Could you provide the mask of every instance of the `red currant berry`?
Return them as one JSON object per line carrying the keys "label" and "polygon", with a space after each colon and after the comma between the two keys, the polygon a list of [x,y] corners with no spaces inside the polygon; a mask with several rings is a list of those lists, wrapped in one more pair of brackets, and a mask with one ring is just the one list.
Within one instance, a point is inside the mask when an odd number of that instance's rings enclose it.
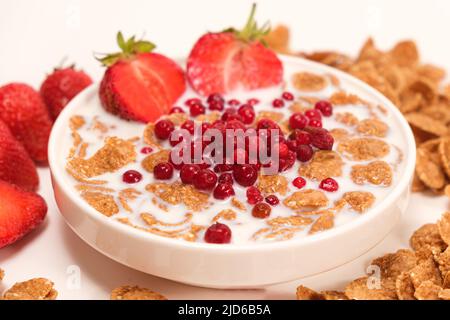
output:
{"label": "red currant berry", "polygon": [[241,117],[244,124],[250,124],[254,121],[255,117],[255,112],[253,107],[248,104],[245,104],[238,108],[238,113]]}
{"label": "red currant berry", "polygon": [[251,165],[247,164],[242,164],[244,165],[236,165],[233,169],[233,176],[235,181],[239,184],[246,187],[251,186],[256,182],[258,173],[255,167]]}
{"label": "red currant berry", "polygon": [[334,138],[333,137],[327,130],[323,129],[324,130],[316,130],[312,132],[311,145],[321,150],[332,150],[334,142]]}
{"label": "red currant berry", "polygon": [[306,181],[305,179],[301,177],[298,177],[293,180],[293,184],[296,188],[300,189],[304,187],[306,185]]}
{"label": "red currant berry", "polygon": [[205,107],[200,103],[196,104],[194,104],[190,105],[189,110],[190,110],[190,114],[192,117],[196,117],[197,116],[205,113]]}
{"label": "red currant berry", "polygon": [[221,174],[218,179],[218,182],[221,183],[233,184],[233,177],[231,173],[226,172]]}
{"label": "red currant berry", "polygon": [[212,170],[208,169],[202,169],[201,171],[196,174],[193,180],[193,183],[195,187],[199,190],[208,190],[213,189],[217,182],[217,176]]}
{"label": "red currant berry", "polygon": [[275,206],[279,204],[279,200],[277,196],[275,195],[270,195],[265,198],[265,201],[272,206]]}
{"label": "red currant berry", "polygon": [[152,152],[153,150],[153,148],[146,146],[148,147],[144,147],[139,151],[143,154],[148,154]]}
{"label": "red currant berry", "polygon": [[305,116],[310,119],[316,119],[321,120],[322,117],[321,114],[318,110],[314,109],[310,109],[306,111],[305,112]]}
{"label": "red currant berry", "polygon": [[183,109],[181,107],[175,106],[174,107],[170,109],[169,114],[180,113],[185,113]]}
{"label": "red currant berry", "polygon": [[213,101],[209,103],[209,109],[212,111],[223,111],[224,109],[224,102]]}
{"label": "red currant berry", "polygon": [[213,194],[214,198],[218,199],[223,200],[235,195],[235,192],[232,185],[227,183],[219,183],[215,188],[213,192]]}
{"label": "red currant berry", "polygon": [[274,99],[272,103],[272,106],[275,108],[280,108],[284,107],[285,104],[283,100],[279,99]]}
{"label": "red currant berry", "polygon": [[304,129],[308,122],[308,118],[301,113],[295,113],[291,115],[289,119],[289,126],[293,129]]}
{"label": "red currant berry", "polygon": [[214,171],[217,172],[223,172],[232,171],[233,167],[233,165],[227,164],[218,164],[214,167]]}
{"label": "red currant berry", "polygon": [[201,104],[201,100],[198,98],[192,98],[190,99],[189,99],[185,101],[185,105],[189,107],[195,104]]}
{"label": "red currant berry", "polygon": [[307,132],[302,130],[296,129],[289,135],[289,139],[291,140],[295,140],[299,145],[308,144],[312,143],[311,142],[311,134],[310,134]]}
{"label": "red currant berry", "polygon": [[315,105],[315,109],[320,111],[322,115],[328,117],[332,115],[333,113],[333,108],[331,103],[325,100],[321,100],[323,101],[318,101]]}
{"label": "red currant berry", "polygon": [[228,103],[231,107],[232,106],[236,107],[240,105],[240,101],[236,99],[232,99],[228,101]]}
{"label": "red currant berry", "polygon": [[181,128],[186,130],[192,135],[194,134],[194,130],[195,126],[194,121],[190,120],[188,120],[184,122],[181,126]]}
{"label": "red currant berry", "polygon": [[208,104],[215,102],[222,103],[223,105],[225,101],[223,97],[218,93],[213,93],[208,96],[207,101]]}
{"label": "red currant berry", "polygon": [[285,92],[282,94],[282,98],[285,100],[289,101],[293,101],[294,99],[294,95],[290,92]]}
{"label": "red currant berry", "polygon": [[164,162],[156,165],[153,172],[154,173],[154,177],[159,180],[168,180],[172,178],[174,169],[172,165],[168,162]]}
{"label": "red currant berry", "polygon": [[155,134],[159,139],[164,140],[168,139],[171,133],[174,129],[174,125],[172,121],[168,120],[159,120],[155,125],[155,130],[154,128]]}
{"label": "red currant berry", "polygon": [[252,99],[248,99],[247,102],[249,105],[254,106],[260,102],[257,98],[250,98]]}
{"label": "red currant berry", "polygon": [[122,176],[123,183],[124,182],[130,184],[136,183],[142,180],[142,174],[139,172],[135,170],[129,170],[125,172],[124,172]]}
{"label": "red currant berry", "polygon": [[186,184],[192,184],[197,173],[199,173],[201,169],[199,165],[195,164],[184,164],[181,168],[180,173],[180,177],[182,182]]}
{"label": "red currant berry", "polygon": [[297,151],[296,150],[297,159],[302,162],[306,162],[310,160],[313,156],[314,151],[310,145],[299,145]]}
{"label": "red currant berry", "polygon": [[248,203],[253,205],[258,203],[262,201],[264,199],[260,191],[256,187],[252,186],[248,188],[246,192],[247,201]]}
{"label": "red currant berry", "polygon": [[320,188],[328,192],[334,192],[338,190],[339,186],[337,182],[337,181],[332,178],[326,178],[320,182],[319,188]]}
{"label": "red currant berry", "polygon": [[231,229],[226,225],[221,223],[216,223],[212,225],[206,230],[204,237],[205,242],[209,243],[220,244],[230,243],[231,239],[232,233]]}
{"label": "red currant berry", "polygon": [[310,119],[308,123],[309,126],[317,128],[321,128],[322,126],[322,121],[318,119]]}
{"label": "red currant berry", "polygon": [[269,217],[271,212],[271,208],[268,204],[261,202],[255,205],[252,210],[252,215],[253,217],[263,219]]}

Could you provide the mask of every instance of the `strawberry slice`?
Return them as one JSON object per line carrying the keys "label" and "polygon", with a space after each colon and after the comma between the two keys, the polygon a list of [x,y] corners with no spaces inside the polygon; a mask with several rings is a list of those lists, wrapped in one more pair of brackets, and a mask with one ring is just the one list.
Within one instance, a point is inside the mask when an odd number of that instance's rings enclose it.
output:
{"label": "strawberry slice", "polygon": [[21,142],[32,159],[39,164],[46,165],[48,161],[47,152],[48,141],[51,129],[53,124],[46,106],[38,92],[28,85],[21,83],[11,83],[4,86],[0,87],[0,119],[6,123],[16,139]]}
{"label": "strawberry slice", "polygon": [[273,86],[281,83],[283,75],[283,65],[274,52],[262,43],[261,38],[270,31],[267,24],[259,29],[254,19],[256,5],[253,5],[250,16],[245,27],[240,31],[231,28],[219,33],[207,33],[198,40],[191,51],[187,63],[187,78],[192,87],[200,94],[205,96],[215,93],[227,93],[238,89],[251,90]]}
{"label": "strawberry slice", "polygon": [[20,142],[16,140],[4,122],[0,120],[0,180],[2,180],[16,185],[28,191],[36,191],[39,184],[39,178],[34,163]]}
{"label": "strawberry slice", "polygon": [[45,218],[47,210],[47,206],[43,198],[34,193],[22,190],[16,186],[0,181],[0,248],[4,247],[16,241],[24,236],[37,227]]}
{"label": "strawberry slice", "polygon": [[125,119],[146,122],[154,121],[168,112],[179,97],[184,93],[186,86],[183,70],[172,60],[160,54],[151,52],[155,47],[152,43],[140,40],[136,41],[134,36],[126,41],[119,31],[117,38],[118,43],[122,51],[99,59],[104,65],[108,67],[101,82],[99,95],[103,106],[106,110]]}

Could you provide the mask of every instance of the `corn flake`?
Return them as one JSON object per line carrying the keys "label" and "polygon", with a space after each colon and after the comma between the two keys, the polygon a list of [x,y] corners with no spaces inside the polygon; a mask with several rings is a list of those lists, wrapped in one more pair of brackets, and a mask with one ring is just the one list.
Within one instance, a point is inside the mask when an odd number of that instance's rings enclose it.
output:
{"label": "corn flake", "polygon": [[307,72],[300,72],[293,75],[292,80],[293,86],[297,89],[303,91],[311,92],[320,91],[324,89],[327,85],[327,80],[323,76]]}
{"label": "corn flake", "polygon": [[356,165],[352,166],[351,173],[351,178],[354,183],[362,185],[367,181],[372,184],[377,185],[390,186],[392,183],[392,179],[393,175],[391,167],[387,163],[383,161],[375,161],[365,165]]}
{"label": "corn flake", "polygon": [[111,295],[111,300],[167,300],[167,298],[160,294],[145,288],[141,288],[137,286],[122,286],[112,290]]}
{"label": "corn flake", "polygon": [[4,293],[3,298],[5,300],[55,300],[57,296],[57,291],[53,287],[54,283],[49,280],[44,278],[36,278],[23,282],[18,282],[11,288]]}

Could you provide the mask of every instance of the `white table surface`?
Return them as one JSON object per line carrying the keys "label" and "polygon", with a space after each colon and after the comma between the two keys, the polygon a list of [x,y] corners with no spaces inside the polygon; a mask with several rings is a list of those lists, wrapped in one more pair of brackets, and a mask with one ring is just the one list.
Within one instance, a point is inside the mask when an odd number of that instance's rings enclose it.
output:
{"label": "white table surface", "polygon": [[[186,55],[196,38],[206,30],[219,30],[230,25],[242,26],[252,1],[235,0],[219,1],[196,0],[186,1],[40,0],[1,0],[0,5],[0,85],[13,81],[22,81],[38,87],[44,76],[66,56],[68,62],[75,62],[98,80],[102,75],[102,70],[92,56],[93,51],[108,52],[115,49],[114,38],[118,29],[128,34],[144,34],[158,45],[158,50],[173,57],[180,57]],[[420,194],[412,195],[410,205],[402,220],[388,237],[366,254],[354,261],[331,271],[309,278],[256,290],[215,290],[192,287],[144,274],[119,264],[100,254],[82,241],[67,226],[58,212],[53,197],[48,168],[40,168],[41,185],[40,192],[49,205],[48,217],[44,225],[27,237],[13,245],[0,250],[0,267],[6,271],[6,277],[0,285],[0,291],[19,281],[39,276],[54,280],[60,299],[107,299],[112,288],[125,284],[137,284],[162,293],[171,299],[294,299],[296,287],[301,283],[316,289],[339,289],[349,281],[364,274],[365,267],[374,257],[408,246],[409,235],[422,224],[436,221],[444,211],[449,210],[449,202],[447,198]],[[412,37],[418,41],[424,60],[443,66],[450,71],[450,47],[444,38],[450,27],[450,1],[444,0],[389,1],[385,0],[350,0],[280,1],[259,1],[258,16],[261,21],[270,18],[273,23],[282,22],[292,26],[294,47],[302,50],[337,49],[354,54],[368,35],[373,35],[382,48],[388,48],[399,39]],[[73,281],[78,269],[80,277],[79,286]]]}

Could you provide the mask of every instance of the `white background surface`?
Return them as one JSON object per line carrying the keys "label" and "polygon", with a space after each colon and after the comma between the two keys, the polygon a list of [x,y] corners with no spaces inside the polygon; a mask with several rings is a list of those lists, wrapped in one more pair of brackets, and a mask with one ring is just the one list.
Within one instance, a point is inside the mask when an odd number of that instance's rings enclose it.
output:
{"label": "white background surface", "polygon": [[[187,55],[193,43],[205,30],[214,31],[233,25],[239,27],[245,22],[252,1],[236,0],[147,1],[81,0],[0,0],[0,85],[13,81],[24,81],[38,88],[45,75],[66,56],[70,62],[75,62],[97,80],[102,77],[102,70],[93,57],[93,52],[109,52],[115,49],[114,36],[119,29],[126,34],[143,34],[158,45],[158,51],[173,57],[179,57]],[[49,206],[48,218],[44,226],[20,242],[0,250],[0,267],[6,270],[6,277],[0,285],[0,291],[19,281],[38,276],[48,277],[55,283],[60,299],[108,299],[110,290],[119,285],[135,284],[153,289],[173,299],[294,299],[296,286],[303,284],[318,289],[340,289],[349,281],[364,274],[365,266],[375,257],[407,246],[409,237],[413,230],[425,223],[436,221],[445,210],[449,210],[449,202],[446,198],[429,195],[413,194],[409,208],[401,222],[385,240],[362,257],[337,269],[309,278],[256,290],[212,290],[187,286],[134,271],[101,255],[80,240],[65,224],[54,203],[48,169],[40,168],[41,192]],[[450,72],[450,46],[447,41],[450,28],[450,1],[446,0],[376,0],[344,0],[286,1],[265,0],[259,2],[257,17],[261,23],[270,18],[273,24],[281,22],[291,26],[293,47],[300,50],[333,49],[355,54],[367,36],[372,35],[382,48],[388,48],[401,38],[414,38],[418,42],[424,60],[444,67]],[[74,280],[78,270],[81,278],[79,285]]]}

